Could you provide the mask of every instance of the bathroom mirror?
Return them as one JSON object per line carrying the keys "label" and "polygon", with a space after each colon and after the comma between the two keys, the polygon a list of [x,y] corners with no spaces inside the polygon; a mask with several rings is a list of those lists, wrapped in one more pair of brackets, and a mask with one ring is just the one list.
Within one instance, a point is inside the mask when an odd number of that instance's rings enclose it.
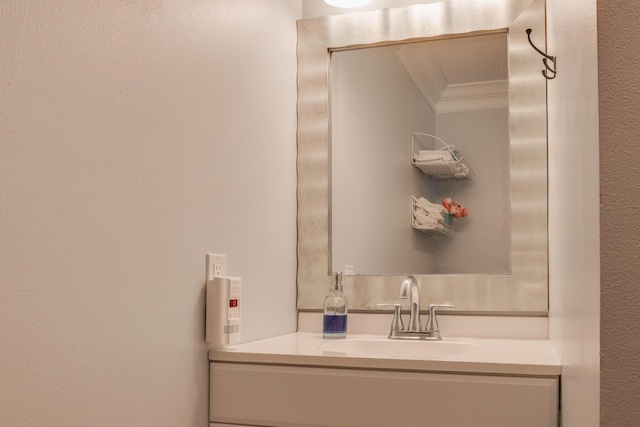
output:
{"label": "bathroom mirror", "polygon": [[[332,52],[330,68],[331,166],[331,190],[331,269],[335,271],[348,270],[367,275],[411,274],[485,274],[510,272],[510,239],[508,59],[507,32],[500,32],[430,40]],[[443,211],[433,211],[434,215],[412,218],[413,200],[422,197],[439,205],[447,196],[462,204],[471,214],[452,221],[452,227],[434,230],[436,215],[443,216]],[[473,173],[472,179],[432,179],[424,172],[447,171],[451,156],[445,147],[453,147]],[[420,152],[433,158],[414,164],[410,160]],[[433,237],[440,231],[444,236]]]}
{"label": "bathroom mirror", "polygon": [[[344,276],[343,283],[352,310],[374,310],[377,303],[397,301],[398,288],[405,274],[416,274],[421,285],[423,308],[430,303],[454,303],[458,312],[496,314],[544,315],[547,311],[547,189],[546,136],[546,81],[541,74],[541,58],[529,45],[525,30],[531,27],[533,43],[545,46],[545,2],[537,0],[445,0],[441,2],[298,21],[298,308],[303,311],[320,309],[331,280],[332,226],[332,189],[342,184],[331,180],[332,134],[329,84],[332,52],[445,39],[505,34],[508,47],[508,157],[507,188],[508,194],[507,219],[492,225],[497,230],[506,231],[508,266],[503,271],[481,272],[418,274],[414,271]],[[371,245],[374,249],[387,243],[381,239]],[[410,159],[411,153],[407,152],[407,168],[413,168]],[[359,194],[352,194],[356,204]]]}

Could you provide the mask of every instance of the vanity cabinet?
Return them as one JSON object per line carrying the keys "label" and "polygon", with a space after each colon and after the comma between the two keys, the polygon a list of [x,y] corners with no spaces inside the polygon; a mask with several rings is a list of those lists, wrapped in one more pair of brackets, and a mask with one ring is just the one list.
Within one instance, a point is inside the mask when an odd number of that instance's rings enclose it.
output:
{"label": "vanity cabinet", "polygon": [[416,372],[259,364],[210,362],[210,427],[221,427],[227,424],[249,426],[331,426],[340,427],[355,426],[378,427],[400,426],[477,427],[558,427],[558,376],[511,376],[456,373]]}

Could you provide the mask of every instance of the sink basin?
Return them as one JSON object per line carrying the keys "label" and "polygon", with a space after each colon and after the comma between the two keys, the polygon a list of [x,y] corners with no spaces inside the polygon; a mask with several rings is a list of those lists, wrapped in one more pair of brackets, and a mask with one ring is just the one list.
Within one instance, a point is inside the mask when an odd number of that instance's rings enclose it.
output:
{"label": "sink basin", "polygon": [[397,340],[382,338],[355,339],[337,340],[323,343],[322,348],[323,353],[330,355],[343,355],[367,357],[380,357],[412,359],[435,359],[446,358],[464,353],[470,350],[475,345],[467,342],[453,340],[431,341]]}

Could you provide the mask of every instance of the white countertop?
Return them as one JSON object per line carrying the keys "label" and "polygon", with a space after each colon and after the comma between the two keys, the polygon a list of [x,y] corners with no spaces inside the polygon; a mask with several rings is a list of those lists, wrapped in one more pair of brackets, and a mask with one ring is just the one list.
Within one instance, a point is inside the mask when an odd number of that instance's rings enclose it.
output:
{"label": "white countertop", "polygon": [[[298,332],[273,338],[210,350],[209,357],[210,361],[261,364],[352,368],[359,369],[379,369],[399,371],[411,371],[541,376],[557,376],[561,374],[561,366],[558,358],[549,341],[542,339],[466,338],[462,337],[446,338],[442,342],[410,341],[411,345],[428,346],[451,343],[453,347],[461,343],[465,351],[430,355],[428,351],[420,351],[415,354],[385,354],[381,352],[366,354],[360,351],[336,351],[336,340],[327,340],[322,338],[322,334],[314,332]],[[356,341],[387,340],[385,335],[349,334],[346,340]],[[408,342],[397,340],[402,343]]]}

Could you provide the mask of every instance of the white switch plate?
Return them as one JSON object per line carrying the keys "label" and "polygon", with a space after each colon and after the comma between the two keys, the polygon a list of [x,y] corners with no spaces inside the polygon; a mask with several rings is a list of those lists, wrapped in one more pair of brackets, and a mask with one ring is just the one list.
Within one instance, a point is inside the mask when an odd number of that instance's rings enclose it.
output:
{"label": "white switch plate", "polygon": [[219,277],[226,276],[226,255],[220,254],[206,253],[206,281],[211,280],[215,277]]}

